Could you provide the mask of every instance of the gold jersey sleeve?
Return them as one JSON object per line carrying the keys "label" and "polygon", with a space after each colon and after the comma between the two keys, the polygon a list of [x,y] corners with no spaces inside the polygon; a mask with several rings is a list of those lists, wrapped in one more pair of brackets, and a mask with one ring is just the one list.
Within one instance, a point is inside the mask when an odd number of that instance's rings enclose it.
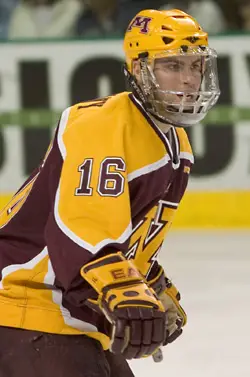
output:
{"label": "gold jersey sleeve", "polygon": [[[109,125],[105,125],[106,117],[94,118],[90,114],[89,119],[86,115],[83,120],[81,116],[71,124],[70,115],[64,133],[59,141],[65,152],[63,156],[64,160],[62,168],[59,186],[57,193],[57,211],[59,222],[63,230],[68,236],[94,254],[108,243],[123,243],[128,236],[131,226],[131,216],[127,176],[127,170],[126,159],[122,143],[113,135]],[[103,123],[103,127],[98,126],[99,122]]]}

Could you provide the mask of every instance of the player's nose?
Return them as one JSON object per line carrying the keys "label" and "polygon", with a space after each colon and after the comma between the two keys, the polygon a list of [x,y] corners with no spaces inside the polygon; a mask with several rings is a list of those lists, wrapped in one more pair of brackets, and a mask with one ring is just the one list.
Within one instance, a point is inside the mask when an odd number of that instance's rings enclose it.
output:
{"label": "player's nose", "polygon": [[192,73],[190,68],[186,68],[184,73],[182,81],[184,88],[189,88],[195,90],[197,89],[197,78]]}

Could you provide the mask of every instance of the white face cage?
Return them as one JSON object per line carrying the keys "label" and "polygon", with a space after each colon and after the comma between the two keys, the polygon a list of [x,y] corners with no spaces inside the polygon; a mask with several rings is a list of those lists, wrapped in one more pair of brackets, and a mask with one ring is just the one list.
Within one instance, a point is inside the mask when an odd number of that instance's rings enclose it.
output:
{"label": "white face cage", "polygon": [[184,46],[181,49],[168,51],[156,55],[149,61],[147,57],[140,58],[141,70],[141,79],[140,88],[146,100],[145,106],[150,113],[163,122],[171,124],[175,126],[186,127],[199,123],[206,115],[209,110],[216,104],[220,94],[217,69],[217,55],[214,49],[203,46],[188,47]]}

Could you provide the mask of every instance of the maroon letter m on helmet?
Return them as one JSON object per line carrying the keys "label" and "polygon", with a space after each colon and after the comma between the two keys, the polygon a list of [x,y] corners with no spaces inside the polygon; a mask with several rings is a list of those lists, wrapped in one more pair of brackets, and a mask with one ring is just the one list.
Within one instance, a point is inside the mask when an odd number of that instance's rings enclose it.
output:
{"label": "maroon letter m on helmet", "polygon": [[147,34],[149,31],[149,27],[148,29],[149,22],[153,19],[149,17],[140,17],[138,16],[133,20],[129,26],[127,31],[131,31],[133,27],[137,27],[140,28],[140,32],[143,33]]}

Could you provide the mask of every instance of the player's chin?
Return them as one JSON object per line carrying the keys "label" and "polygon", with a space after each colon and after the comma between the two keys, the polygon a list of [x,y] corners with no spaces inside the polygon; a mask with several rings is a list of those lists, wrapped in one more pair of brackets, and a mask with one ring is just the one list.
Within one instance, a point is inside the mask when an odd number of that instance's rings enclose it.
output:
{"label": "player's chin", "polygon": [[[174,104],[176,105],[171,105],[167,106],[167,110],[173,112],[180,112],[180,104]],[[187,106],[189,105],[182,107],[182,113],[193,113],[193,106]]]}

